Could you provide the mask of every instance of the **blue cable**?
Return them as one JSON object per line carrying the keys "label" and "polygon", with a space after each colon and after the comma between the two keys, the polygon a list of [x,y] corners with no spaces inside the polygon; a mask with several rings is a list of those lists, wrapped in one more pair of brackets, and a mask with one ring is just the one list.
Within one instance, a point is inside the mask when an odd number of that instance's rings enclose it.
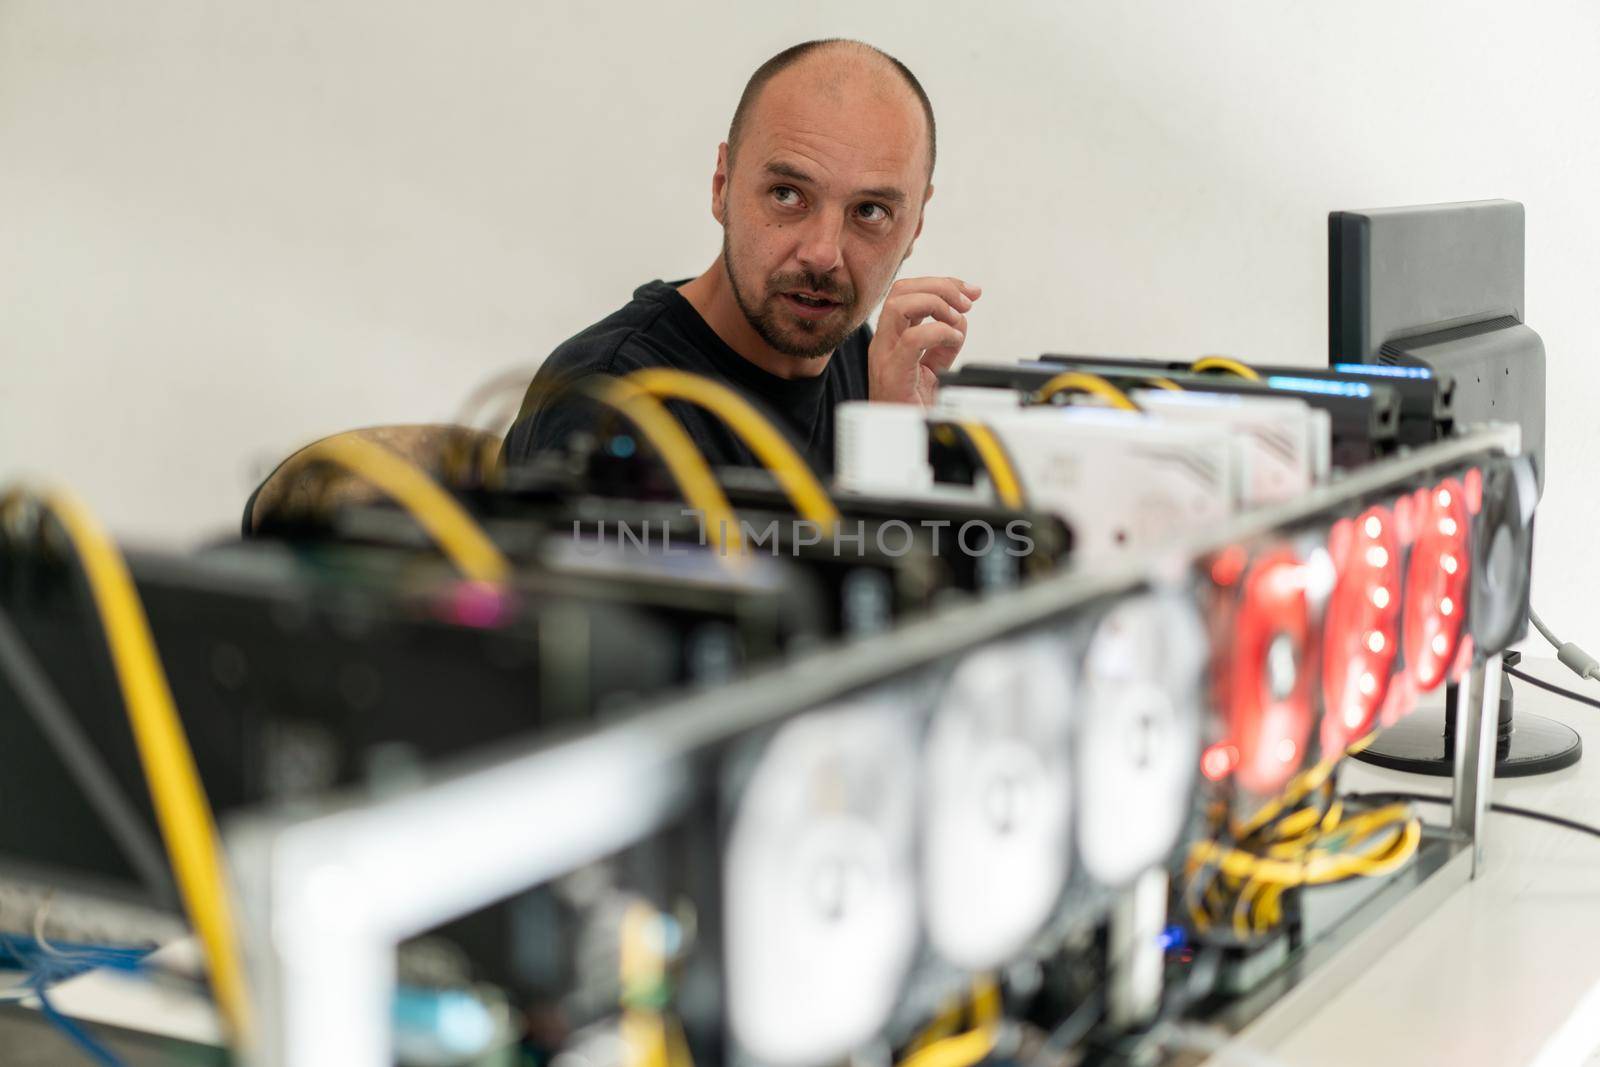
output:
{"label": "blue cable", "polygon": [[32,937],[0,932],[0,966],[16,967],[30,972],[28,983],[40,1003],[40,1015],[90,1059],[103,1067],[123,1067],[122,1060],[74,1020],[60,1013],[47,997],[46,989],[59,982],[90,970],[104,968],[125,971],[138,971],[151,950],[150,946],[110,946],[65,942],[51,945],[48,950]]}
{"label": "blue cable", "polygon": [[96,945],[73,942],[52,943],[48,949],[31,937],[0,932],[0,967],[17,969],[43,975],[53,981],[63,979],[88,970],[103,968],[125,971],[139,971],[154,946],[122,946]]}
{"label": "blue cable", "polygon": [[104,1067],[124,1067],[123,1061],[114,1053],[98,1041],[77,1023],[56,1010],[46,995],[44,985],[40,984],[34,988],[40,1004],[41,1015],[92,1060]]}

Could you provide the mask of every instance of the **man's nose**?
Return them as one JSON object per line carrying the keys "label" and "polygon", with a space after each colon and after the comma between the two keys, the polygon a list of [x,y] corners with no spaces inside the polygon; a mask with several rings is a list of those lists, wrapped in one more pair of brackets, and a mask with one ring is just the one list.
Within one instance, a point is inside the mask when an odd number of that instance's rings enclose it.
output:
{"label": "man's nose", "polygon": [[842,263],[841,234],[844,220],[842,211],[826,209],[813,213],[802,226],[797,256],[802,267],[810,273],[825,274],[837,269]]}

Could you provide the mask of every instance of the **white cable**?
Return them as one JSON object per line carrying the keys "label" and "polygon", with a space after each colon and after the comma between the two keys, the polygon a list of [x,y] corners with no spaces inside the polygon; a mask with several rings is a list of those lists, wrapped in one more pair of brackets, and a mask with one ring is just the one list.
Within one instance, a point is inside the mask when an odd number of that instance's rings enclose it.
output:
{"label": "white cable", "polygon": [[1600,676],[1600,661],[1573,642],[1561,642],[1544,623],[1530,605],[1529,618],[1534,627],[1557,651],[1557,659],[1581,678],[1587,679]]}
{"label": "white cable", "polygon": [[1528,615],[1531,622],[1541,635],[1553,646],[1559,648],[1561,644],[1560,640],[1553,633],[1544,623],[1535,610],[1530,606]]}

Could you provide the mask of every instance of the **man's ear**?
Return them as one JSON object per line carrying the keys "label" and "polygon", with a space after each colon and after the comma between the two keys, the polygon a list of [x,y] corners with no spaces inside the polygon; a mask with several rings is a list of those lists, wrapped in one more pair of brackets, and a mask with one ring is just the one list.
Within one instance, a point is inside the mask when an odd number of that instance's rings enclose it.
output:
{"label": "man's ear", "polygon": [[728,143],[724,142],[718,146],[717,160],[712,183],[712,214],[719,224],[726,226],[726,220],[729,148]]}
{"label": "man's ear", "polygon": [[925,208],[928,201],[933,196],[934,188],[930,182],[927,188],[919,211],[916,228],[913,235],[912,241],[908,246],[902,261],[910,256],[913,247],[922,230],[925,217]]}

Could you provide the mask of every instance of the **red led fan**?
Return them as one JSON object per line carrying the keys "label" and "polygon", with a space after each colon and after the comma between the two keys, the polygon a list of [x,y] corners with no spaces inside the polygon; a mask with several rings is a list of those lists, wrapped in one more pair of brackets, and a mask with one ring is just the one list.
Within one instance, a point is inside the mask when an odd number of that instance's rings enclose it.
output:
{"label": "red led fan", "polygon": [[1355,519],[1340,519],[1329,532],[1328,545],[1338,576],[1324,616],[1322,683],[1324,714],[1320,736],[1323,752],[1328,755],[1340,752],[1371,730],[1388,694],[1392,669],[1399,647],[1401,600],[1400,540],[1394,516],[1388,509],[1374,506]]}
{"label": "red led fan", "polygon": [[1415,539],[1406,576],[1406,593],[1403,614],[1403,647],[1410,679],[1418,692],[1427,692],[1440,685],[1457,665],[1462,646],[1471,567],[1468,508],[1465,488],[1457,478],[1447,478],[1432,490],[1419,490],[1414,496]]}
{"label": "red led fan", "polygon": [[[1411,713],[1417,705],[1418,692],[1404,657],[1404,598],[1402,595],[1400,650],[1388,687],[1386,699],[1380,707],[1378,725],[1381,729],[1391,726]],[[1427,498],[1426,490],[1405,494],[1395,499],[1390,506],[1399,554],[1401,572],[1400,589],[1404,591],[1410,553],[1416,539],[1419,511],[1418,500]]]}
{"label": "red led fan", "polygon": [[1234,646],[1228,673],[1230,739],[1237,752],[1236,773],[1240,786],[1260,794],[1278,790],[1304,761],[1312,724],[1312,640],[1307,567],[1287,548],[1279,548],[1257,558],[1243,582],[1234,630]]}

